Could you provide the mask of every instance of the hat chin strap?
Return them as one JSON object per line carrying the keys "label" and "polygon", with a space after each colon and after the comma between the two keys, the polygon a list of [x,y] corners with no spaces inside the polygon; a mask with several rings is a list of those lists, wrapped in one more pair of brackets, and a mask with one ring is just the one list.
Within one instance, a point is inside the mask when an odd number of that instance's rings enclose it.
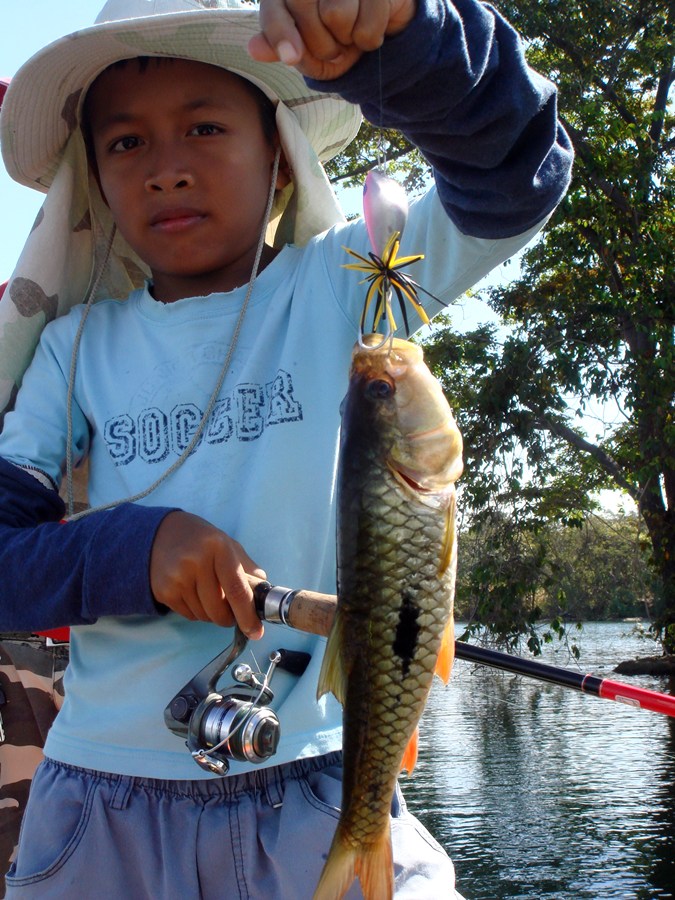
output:
{"label": "hat chin strap", "polygon": [[192,438],[181,454],[166,471],[146,489],[129,497],[74,513],[73,456],[73,431],[72,408],[78,353],[85,322],[92,305],[96,290],[101,278],[111,250],[115,234],[115,227],[108,240],[107,250],[98,273],[88,294],[84,310],[73,345],[69,377],[67,407],[67,434],[66,461],[68,520],[73,521],[95,512],[111,509],[123,503],[136,502],[146,497],[173,474],[185,462],[197,445],[202,435],[218,399],[238,341],[254,284],[258,274],[271,212],[274,201],[281,154],[281,148],[277,148],[274,161],[268,197],[258,244],[247,289],[224,362],[221,368],[217,382],[198,426]]}

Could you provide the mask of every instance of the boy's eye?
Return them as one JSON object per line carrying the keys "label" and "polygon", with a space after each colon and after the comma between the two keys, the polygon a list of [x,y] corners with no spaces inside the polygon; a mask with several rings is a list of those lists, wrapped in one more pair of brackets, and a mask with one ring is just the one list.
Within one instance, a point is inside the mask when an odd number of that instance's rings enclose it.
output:
{"label": "boy's eye", "polygon": [[209,136],[222,133],[223,128],[212,123],[202,123],[191,128],[191,134],[201,136]]}
{"label": "boy's eye", "polygon": [[140,145],[140,139],[133,136],[125,136],[112,142],[109,146],[110,151],[114,153],[121,153],[134,149]]}

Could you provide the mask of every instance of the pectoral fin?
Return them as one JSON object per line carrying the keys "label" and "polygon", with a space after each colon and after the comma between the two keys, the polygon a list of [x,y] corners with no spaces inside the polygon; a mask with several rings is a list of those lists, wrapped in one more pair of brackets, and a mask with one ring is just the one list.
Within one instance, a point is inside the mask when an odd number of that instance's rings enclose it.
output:
{"label": "pectoral fin", "polygon": [[456,505],[454,494],[445,512],[445,526],[439,561],[438,574],[441,575],[445,573],[453,561],[456,550],[455,529]]}
{"label": "pectoral fin", "polygon": [[342,619],[339,608],[336,612],[327,643],[317,686],[317,700],[330,691],[340,703],[344,705],[344,699],[346,695],[346,679],[342,656]]}

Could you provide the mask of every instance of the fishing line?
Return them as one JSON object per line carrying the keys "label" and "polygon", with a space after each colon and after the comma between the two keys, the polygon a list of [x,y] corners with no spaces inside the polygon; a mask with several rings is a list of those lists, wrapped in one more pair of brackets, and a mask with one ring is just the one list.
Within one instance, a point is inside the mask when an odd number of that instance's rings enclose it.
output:
{"label": "fishing line", "polygon": [[[390,353],[393,346],[394,333],[388,318],[384,316],[385,330],[381,340],[377,345],[368,344],[364,342],[366,306],[364,306],[358,336],[358,346],[363,349],[379,350],[389,343]],[[381,124],[377,126],[376,163],[376,168],[381,170],[385,175],[387,168],[387,154],[384,137],[384,130]],[[382,116],[383,101],[382,50],[379,46],[377,55],[378,99],[380,112]],[[391,287],[387,281],[386,292],[386,304],[389,304],[391,296]]]}
{"label": "fishing line", "polygon": [[[270,665],[264,675],[263,680],[258,693],[251,702],[249,700],[249,707],[244,716],[239,722],[233,730],[228,733],[227,737],[208,750],[192,751],[192,756],[195,757],[201,753],[209,757],[225,746],[229,744],[232,740],[248,723],[253,718],[257,707],[261,699],[267,690],[276,665],[280,661],[281,657],[278,651],[274,651],[276,655],[274,659],[270,658]],[[259,667],[254,655],[251,651],[255,664],[258,668],[258,674],[263,674]]]}
{"label": "fishing line", "polygon": [[[387,161],[386,150],[384,144],[384,130],[381,124],[378,127],[377,160],[377,166],[386,173]],[[378,78],[378,96],[380,115],[382,115],[383,103],[383,86],[381,46],[377,52]]]}
{"label": "fishing line", "polygon": [[69,518],[74,512],[73,457],[73,399],[77,366],[77,362],[83,329],[111,253],[117,229],[114,223],[111,232],[106,244],[105,251],[100,265],[89,290],[84,305],[84,310],[75,336],[71,358],[68,384],[66,417],[67,421],[66,456],[67,500]]}

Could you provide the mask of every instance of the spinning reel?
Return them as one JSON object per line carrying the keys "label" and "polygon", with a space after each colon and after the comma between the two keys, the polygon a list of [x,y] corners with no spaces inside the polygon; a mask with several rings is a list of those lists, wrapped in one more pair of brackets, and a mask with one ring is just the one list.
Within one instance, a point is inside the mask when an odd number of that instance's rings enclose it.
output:
{"label": "spinning reel", "polygon": [[[273,756],[277,749],[281,732],[279,719],[270,706],[274,698],[270,685],[275,670],[279,668],[299,677],[305,670],[310,660],[310,654],[281,648],[270,653],[268,668],[264,675],[257,673],[246,663],[235,663],[247,646],[249,639],[236,627],[232,643],[194,676],[173,698],[164,710],[165,725],[175,734],[185,739],[189,751],[200,766],[213,774],[225,776],[229,769],[229,759],[258,764]],[[256,605],[263,619],[280,622],[285,621],[281,611],[284,599],[291,591],[275,588],[263,581],[256,589]],[[216,689],[219,679],[232,665],[231,676],[235,683],[222,693]],[[269,597],[279,594],[279,616],[275,615],[270,605]]]}

